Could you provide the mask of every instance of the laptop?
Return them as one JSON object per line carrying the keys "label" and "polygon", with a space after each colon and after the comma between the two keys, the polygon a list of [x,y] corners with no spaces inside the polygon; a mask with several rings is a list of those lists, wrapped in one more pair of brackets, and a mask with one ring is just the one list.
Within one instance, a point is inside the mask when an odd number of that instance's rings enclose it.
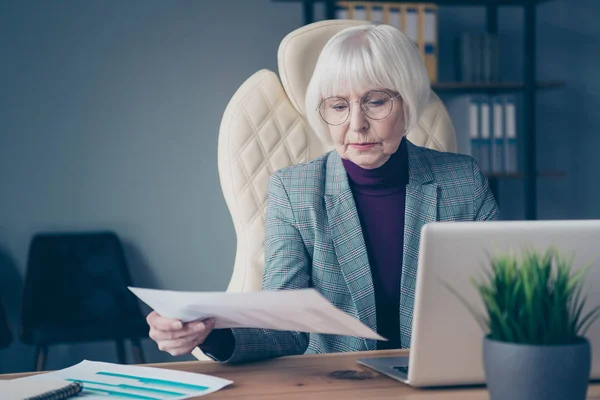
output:
{"label": "laptop", "polygon": [[[544,251],[553,245],[564,255],[573,255],[573,269],[589,264],[593,264],[587,273],[584,291],[588,298],[584,312],[600,303],[600,220],[550,221],[433,222],[425,225],[421,232],[413,321],[410,357],[393,357],[363,358],[356,360],[361,364],[414,387],[478,385],[485,383],[482,355],[484,332],[461,302],[441,282],[446,282],[454,288],[471,304],[485,314],[483,303],[471,282],[471,277],[482,278],[482,267],[489,264],[488,254],[513,249],[517,251],[526,247]],[[586,334],[593,350],[591,379],[600,379],[600,318],[591,327]]]}

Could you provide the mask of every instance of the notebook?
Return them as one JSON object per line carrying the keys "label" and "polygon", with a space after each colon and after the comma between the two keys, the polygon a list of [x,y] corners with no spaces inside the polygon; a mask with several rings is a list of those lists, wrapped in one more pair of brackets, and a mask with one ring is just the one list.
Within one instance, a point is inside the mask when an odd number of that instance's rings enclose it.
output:
{"label": "notebook", "polygon": [[27,380],[8,380],[4,381],[0,381],[0,391],[2,400],[62,400],[77,395],[82,389],[82,384],[75,382],[44,380],[35,381]]}

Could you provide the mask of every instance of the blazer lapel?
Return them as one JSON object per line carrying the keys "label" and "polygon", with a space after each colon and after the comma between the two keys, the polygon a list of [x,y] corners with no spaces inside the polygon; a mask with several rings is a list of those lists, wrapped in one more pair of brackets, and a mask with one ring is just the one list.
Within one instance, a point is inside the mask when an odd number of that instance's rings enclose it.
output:
{"label": "blazer lapel", "polygon": [[427,223],[437,221],[438,189],[425,154],[420,148],[407,141],[409,162],[409,182],[407,186],[405,216],[403,259],[403,267],[401,281],[400,316],[401,344],[402,348],[409,348],[411,340],[413,309],[415,297],[416,280],[421,229]]}
{"label": "blazer lapel", "polygon": [[[377,331],[374,289],[367,251],[357,210],[346,172],[343,166],[341,159],[334,150],[328,157],[326,170],[325,195],[325,202],[328,219],[328,224],[326,228],[330,233],[340,267],[353,301],[356,307],[360,321],[373,330]],[[366,347],[374,349],[377,341],[364,339]]]}

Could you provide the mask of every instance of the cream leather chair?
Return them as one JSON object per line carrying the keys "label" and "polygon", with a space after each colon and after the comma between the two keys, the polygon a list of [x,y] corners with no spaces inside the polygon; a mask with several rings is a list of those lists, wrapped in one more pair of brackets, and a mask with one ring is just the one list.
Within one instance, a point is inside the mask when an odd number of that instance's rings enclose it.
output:
{"label": "cream leather chair", "polygon": [[[325,44],[334,34],[347,27],[369,23],[364,21],[344,20],[328,20],[310,24],[293,31],[282,40],[278,52],[279,77],[271,70],[260,70],[246,80],[235,93],[225,110],[220,127],[218,145],[218,169],[223,193],[234,224],[237,240],[234,269],[227,291],[239,292],[260,291],[261,287],[264,260],[263,245],[265,234],[265,216],[269,175],[274,171],[290,165],[308,161],[321,155],[328,150],[311,130],[305,118],[304,100],[306,89],[318,57]],[[455,132],[446,109],[438,97],[432,91],[429,104],[419,122],[419,126],[408,133],[408,138],[415,144],[443,151],[456,152]]]}

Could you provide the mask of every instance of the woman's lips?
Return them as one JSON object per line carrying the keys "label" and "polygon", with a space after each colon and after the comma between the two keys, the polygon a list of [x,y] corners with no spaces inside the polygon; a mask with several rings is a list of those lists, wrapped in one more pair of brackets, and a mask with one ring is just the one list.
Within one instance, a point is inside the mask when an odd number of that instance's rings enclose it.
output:
{"label": "woman's lips", "polygon": [[360,150],[365,150],[370,149],[376,146],[378,144],[376,143],[352,143],[348,145],[351,146],[353,148]]}

